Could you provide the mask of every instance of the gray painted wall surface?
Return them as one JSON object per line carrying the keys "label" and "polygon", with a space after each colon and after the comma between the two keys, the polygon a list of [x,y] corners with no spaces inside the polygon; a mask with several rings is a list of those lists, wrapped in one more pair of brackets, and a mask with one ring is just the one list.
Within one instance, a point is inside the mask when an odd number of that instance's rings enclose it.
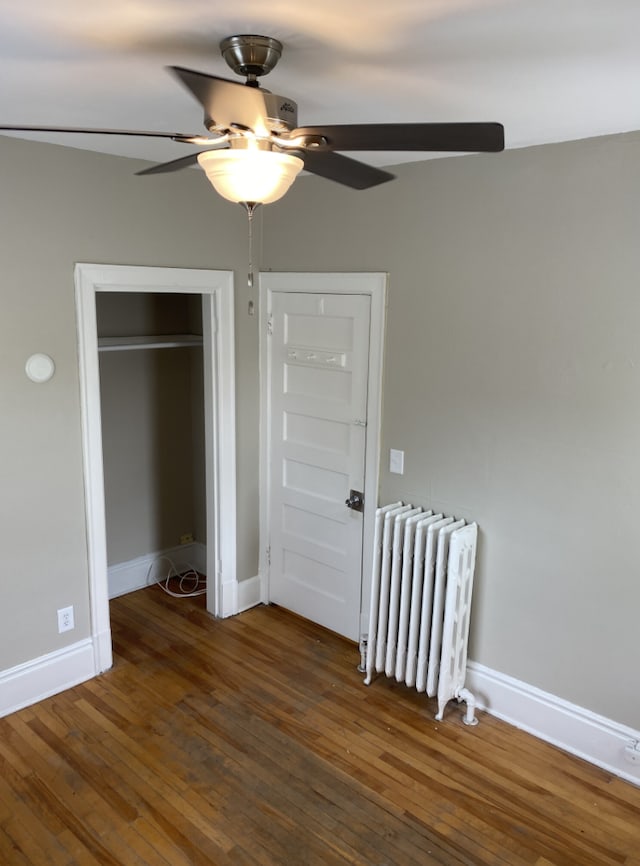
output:
{"label": "gray painted wall surface", "polygon": [[[204,485],[205,471],[202,348],[181,348],[100,352],[101,408],[108,560],[110,565],[177,546],[181,535],[191,532],[196,540],[206,543]],[[201,300],[198,296],[114,293],[96,294],[98,336],[121,336],[201,333]]]}
{"label": "gray painted wall surface", "polygon": [[[192,427],[192,401],[199,400],[202,405],[202,394],[193,393],[191,379],[192,355],[197,355],[202,366],[202,349],[181,348],[147,351],[107,352],[100,355],[101,402],[108,562],[112,565],[179,545],[182,533],[196,534],[195,465],[204,473],[204,454],[194,452],[194,431]],[[206,536],[197,539],[206,543]]]}
{"label": "gray painted wall surface", "polygon": [[[313,178],[297,183],[288,196],[289,207],[265,216],[265,266],[275,270],[386,271],[390,273],[385,375],[381,501],[404,499],[478,521],[481,533],[471,648],[472,659],[633,727],[640,727],[640,703],[636,687],[638,660],[637,628],[640,593],[637,524],[640,506],[640,135],[635,134],[480,156],[444,159],[398,167],[396,182],[359,194]],[[405,450],[405,476],[388,474],[389,447]]]}
{"label": "gray painted wall surface", "polygon": [[[158,178],[134,178],[139,162],[67,148],[0,138],[0,165],[3,205],[0,209],[0,407],[0,535],[3,558],[2,599],[0,610],[0,672],[89,636],[88,580],[82,466],[76,323],[73,274],[75,262],[233,269],[246,281],[246,218],[241,210],[217,198],[200,172],[187,171]],[[256,320],[246,316],[246,298],[242,298],[237,311],[236,350],[246,371],[238,376],[237,424],[242,431],[257,430],[257,341]],[[238,577],[252,577],[257,571],[257,519],[239,509]],[[257,457],[255,448],[247,448],[238,467],[239,503],[257,499]],[[56,363],[56,376],[46,385],[34,385],[23,372],[26,359],[34,352],[48,352]],[[56,609],[72,604],[75,608],[76,629],[58,636]],[[242,387],[250,384],[252,399],[244,400]]]}

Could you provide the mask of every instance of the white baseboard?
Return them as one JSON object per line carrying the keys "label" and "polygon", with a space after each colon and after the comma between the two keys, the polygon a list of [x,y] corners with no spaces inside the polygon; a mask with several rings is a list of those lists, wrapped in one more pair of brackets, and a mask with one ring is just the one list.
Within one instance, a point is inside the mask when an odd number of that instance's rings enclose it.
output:
{"label": "white baseboard", "polygon": [[262,582],[260,576],[258,575],[251,578],[238,582],[237,601],[237,612],[239,613],[258,605],[262,602]]}
{"label": "white baseboard", "polygon": [[465,686],[475,695],[477,707],[519,728],[636,785],[640,785],[640,763],[630,762],[625,755],[625,747],[640,740],[640,732],[557,697],[528,684],[469,660]]}
{"label": "white baseboard", "polygon": [[[207,571],[207,548],[205,544],[200,542],[194,542],[189,545],[183,545],[173,549],[175,554],[182,562],[186,561],[191,565],[199,572],[206,575]],[[185,547],[189,549],[184,553]]]}
{"label": "white baseboard", "polygon": [[[108,573],[109,599],[111,599],[143,588],[155,579],[165,576],[170,565],[169,560],[180,570],[182,566],[192,566],[202,573],[206,573],[206,545],[197,542],[148,554],[129,561],[109,566]],[[234,579],[221,584],[220,616],[225,617],[233,615],[261,603],[261,578],[258,576],[239,582]],[[153,566],[151,573],[149,569]]]}
{"label": "white baseboard", "polygon": [[218,615],[221,619],[233,616],[238,612],[238,584],[235,578],[228,580],[221,579]]}
{"label": "white baseboard", "polygon": [[[148,585],[148,577],[155,578],[166,576],[170,566],[169,562],[163,561],[163,556],[173,562],[180,571],[182,566],[191,566],[202,573],[206,573],[206,546],[198,542],[194,542],[186,545],[181,545],[168,549],[144,555],[129,561],[116,564],[108,567],[108,582],[110,599],[141,589]],[[148,570],[154,565],[151,576]]]}
{"label": "white baseboard", "polygon": [[93,677],[98,673],[95,667],[95,654],[92,639],[85,639],[60,650],[53,652],[7,670],[0,672],[0,717],[4,716],[72,687]]}

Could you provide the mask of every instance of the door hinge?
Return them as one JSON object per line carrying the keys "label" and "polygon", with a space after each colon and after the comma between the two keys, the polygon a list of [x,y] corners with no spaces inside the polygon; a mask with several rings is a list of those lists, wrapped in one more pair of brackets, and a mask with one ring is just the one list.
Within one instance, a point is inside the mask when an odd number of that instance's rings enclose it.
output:
{"label": "door hinge", "polygon": [[273,316],[271,315],[270,314],[267,320],[267,334],[270,336],[274,335],[273,334]]}
{"label": "door hinge", "polygon": [[268,567],[272,566],[271,565],[271,546],[266,547],[266,562]]}

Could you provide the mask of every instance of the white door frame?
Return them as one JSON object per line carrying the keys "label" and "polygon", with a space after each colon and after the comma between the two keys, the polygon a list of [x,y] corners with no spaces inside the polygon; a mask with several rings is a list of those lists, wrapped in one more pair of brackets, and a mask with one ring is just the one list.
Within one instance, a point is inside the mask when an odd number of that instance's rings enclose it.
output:
{"label": "white door frame", "polygon": [[270,444],[269,440],[271,409],[270,403],[271,355],[268,342],[273,292],[289,292],[327,294],[358,294],[370,296],[369,370],[365,462],[362,577],[360,628],[361,634],[365,632],[368,622],[369,589],[373,558],[374,529],[379,487],[382,407],[384,341],[387,298],[387,273],[288,273],[266,272],[260,274],[260,543],[259,570],[262,603],[269,603],[269,556],[270,520],[269,506],[271,485]]}
{"label": "white door frame", "polygon": [[203,298],[203,336],[205,423],[207,568],[208,581],[207,608],[214,615],[224,617],[237,613],[236,542],[235,370],[234,345],[234,292],[232,272],[194,269],[92,264],[78,263],[74,272],[78,336],[83,464],[88,557],[91,626],[96,674],[112,666],[112,651],[109,609],[100,391],[96,307],[96,292],[201,294]]}

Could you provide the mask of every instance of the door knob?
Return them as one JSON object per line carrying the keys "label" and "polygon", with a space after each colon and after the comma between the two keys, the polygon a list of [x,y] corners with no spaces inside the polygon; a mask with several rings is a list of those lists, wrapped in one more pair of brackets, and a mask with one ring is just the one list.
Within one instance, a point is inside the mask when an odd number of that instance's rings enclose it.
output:
{"label": "door knob", "polygon": [[350,492],[349,497],[345,500],[345,504],[351,509],[356,511],[363,512],[364,508],[364,500],[362,492],[351,489]]}

